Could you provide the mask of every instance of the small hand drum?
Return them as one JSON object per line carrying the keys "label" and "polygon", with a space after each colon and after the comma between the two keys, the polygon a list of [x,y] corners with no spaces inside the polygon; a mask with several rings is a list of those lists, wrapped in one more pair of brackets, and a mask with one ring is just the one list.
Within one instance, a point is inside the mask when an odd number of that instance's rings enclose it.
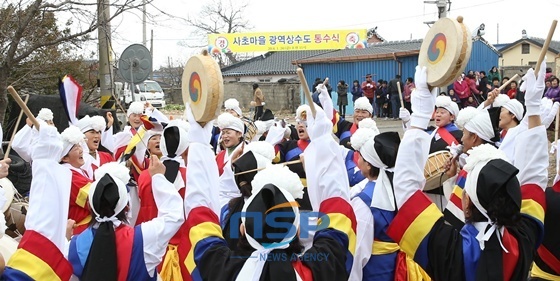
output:
{"label": "small hand drum", "polygon": [[17,250],[19,242],[16,240],[6,235],[4,235],[0,240],[0,253],[6,262],[8,261],[15,252]]}
{"label": "small hand drum", "polygon": [[2,178],[1,180],[0,178],[0,186],[4,191],[4,196],[6,200],[5,204],[2,206],[2,212],[6,212],[9,208],[13,201],[15,192],[14,193],[15,188],[11,181],[10,180],[6,178]]}
{"label": "small hand drum", "polygon": [[194,56],[189,59],[184,69],[182,80],[182,93],[183,101],[190,104],[194,116],[197,122],[202,123],[206,123],[216,118],[221,108],[223,102],[224,88],[222,74],[220,68],[214,59],[208,55],[208,51],[204,51],[203,54]]}
{"label": "small hand drum", "polygon": [[430,154],[429,156],[424,169],[424,173],[426,180],[424,191],[432,190],[437,188],[441,186],[443,182],[449,178],[445,172],[445,165],[448,159],[452,158],[452,154],[449,151],[443,150]]}
{"label": "small hand drum", "polygon": [[463,17],[459,16],[456,20],[449,18],[441,18],[431,27],[424,39],[420,49],[418,65],[427,67],[427,83],[433,87],[445,87],[452,83],[460,74],[465,68],[469,60],[471,54],[472,42],[471,34],[467,28],[463,23]]}

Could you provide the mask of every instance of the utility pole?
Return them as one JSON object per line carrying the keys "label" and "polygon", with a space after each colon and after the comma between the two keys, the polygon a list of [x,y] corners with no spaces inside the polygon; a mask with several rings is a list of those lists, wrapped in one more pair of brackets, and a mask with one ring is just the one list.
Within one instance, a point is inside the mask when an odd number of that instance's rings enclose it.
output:
{"label": "utility pole", "polygon": [[147,47],[148,47],[147,45],[146,28],[146,0],[143,0],[143,9],[142,7],[143,19],[142,23],[143,25],[143,41],[142,41],[144,46]]}
{"label": "utility pole", "polygon": [[[438,19],[440,19],[446,17],[447,17],[448,7],[448,3],[450,7],[451,1],[449,0],[433,0],[431,1],[424,1],[425,4],[436,4],[436,5],[438,9]],[[431,25],[435,23],[435,21],[428,21],[423,23],[426,24],[431,27]]]}
{"label": "utility pole", "polygon": [[437,0],[436,7],[437,5],[438,11],[438,18],[442,18],[447,17],[447,1],[449,0]]}
{"label": "utility pole", "polygon": [[[150,47],[150,53],[153,59],[153,50],[154,52],[153,47],[153,29],[151,30]],[[154,69],[153,71],[153,67],[152,65],[152,70],[150,74],[150,80],[153,80],[153,75]]]}
{"label": "utility pole", "polygon": [[[101,108],[106,108],[105,105],[108,101],[112,99],[113,81],[111,57],[109,51],[111,43],[111,30],[109,21],[110,17],[110,9],[109,0],[98,0],[98,24],[99,22],[98,31],[98,40],[99,62],[99,68],[98,77],[100,92],[100,104]],[[114,108],[114,103],[113,105],[108,108]]]}

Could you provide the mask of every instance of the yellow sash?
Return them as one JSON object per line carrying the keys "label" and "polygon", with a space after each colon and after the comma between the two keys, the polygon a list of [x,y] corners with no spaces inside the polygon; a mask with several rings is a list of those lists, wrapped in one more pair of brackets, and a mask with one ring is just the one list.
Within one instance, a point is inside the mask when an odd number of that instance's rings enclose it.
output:
{"label": "yellow sash", "polygon": [[400,248],[398,244],[396,243],[379,241],[375,241],[373,242],[372,251],[372,255],[381,255],[393,253],[399,250]]}
{"label": "yellow sash", "polygon": [[88,216],[79,222],[78,221],[75,225],[77,228],[77,226],[81,226],[87,224],[91,221],[92,218],[91,215],[88,215]]}
{"label": "yellow sash", "polygon": [[541,269],[534,263],[531,271],[531,277],[541,278],[542,279],[556,281],[560,281],[560,276],[554,275],[546,272]]}
{"label": "yellow sash", "polygon": [[177,245],[173,245],[169,244],[167,252],[164,258],[162,269],[160,273],[160,278],[164,281],[183,280],[181,273],[181,270],[179,264],[179,258]]}

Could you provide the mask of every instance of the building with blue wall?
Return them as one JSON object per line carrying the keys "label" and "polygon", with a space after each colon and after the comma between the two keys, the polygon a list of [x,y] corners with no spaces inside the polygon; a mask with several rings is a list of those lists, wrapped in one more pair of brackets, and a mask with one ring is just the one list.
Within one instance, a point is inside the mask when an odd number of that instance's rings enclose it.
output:
{"label": "building with blue wall", "polygon": [[[308,85],[311,88],[315,79],[328,77],[333,88],[333,103],[337,103],[336,84],[342,79],[351,87],[352,81],[357,80],[361,82],[365,80],[365,74],[372,74],[374,82],[380,79],[389,81],[394,78],[396,74],[401,74],[403,83],[409,77],[414,77],[415,68],[418,63],[418,54],[423,40],[409,40],[403,41],[386,42],[373,44],[364,49],[347,49],[329,52],[314,56],[295,60],[291,64],[303,67]],[[473,42],[471,56],[465,71],[472,70],[478,71],[483,70],[487,72],[492,66],[498,65],[499,51],[481,37],[474,37]],[[351,97],[349,94],[347,112],[353,112]],[[302,103],[306,102],[302,98]]]}

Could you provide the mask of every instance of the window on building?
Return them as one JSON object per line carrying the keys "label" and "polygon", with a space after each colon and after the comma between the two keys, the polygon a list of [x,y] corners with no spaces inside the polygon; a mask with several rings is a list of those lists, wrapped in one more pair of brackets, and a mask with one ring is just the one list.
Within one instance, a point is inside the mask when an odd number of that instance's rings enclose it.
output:
{"label": "window on building", "polygon": [[521,47],[522,47],[522,54],[529,54],[530,52],[530,44],[526,43],[523,43]]}
{"label": "window on building", "polygon": [[271,82],[271,78],[259,78],[259,82]]}

